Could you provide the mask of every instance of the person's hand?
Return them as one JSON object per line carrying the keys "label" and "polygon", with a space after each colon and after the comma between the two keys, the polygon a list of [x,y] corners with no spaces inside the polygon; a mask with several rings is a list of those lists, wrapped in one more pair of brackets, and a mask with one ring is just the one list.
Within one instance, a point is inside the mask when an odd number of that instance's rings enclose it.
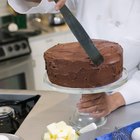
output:
{"label": "person's hand", "polygon": [[[55,9],[58,10],[62,8],[66,1],[67,0],[58,0],[58,1],[55,6]],[[52,1],[54,0],[47,0],[51,2]]]}
{"label": "person's hand", "polygon": [[108,115],[113,111],[121,106],[123,106],[125,103],[123,96],[119,93],[118,92],[111,95],[107,95],[106,93],[88,94],[82,95],[82,96],[79,103],[78,102],[77,106],[79,110],[79,112],[89,113],[92,116],[96,118],[98,118],[103,117]]}

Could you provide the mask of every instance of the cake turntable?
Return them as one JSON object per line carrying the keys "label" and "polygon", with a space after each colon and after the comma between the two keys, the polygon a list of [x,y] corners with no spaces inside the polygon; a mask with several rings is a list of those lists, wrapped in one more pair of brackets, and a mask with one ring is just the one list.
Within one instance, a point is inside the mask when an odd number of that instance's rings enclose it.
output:
{"label": "cake turntable", "polygon": [[[123,70],[122,77],[118,80],[110,84],[104,86],[92,88],[75,88],[65,87],[54,84],[49,81],[47,73],[45,73],[44,77],[44,81],[47,86],[47,89],[51,91],[60,92],[58,93],[73,94],[81,94],[79,95],[86,94],[95,94],[100,93],[111,92],[115,89],[120,87],[121,86],[125,83],[127,82],[127,76],[128,78],[127,70],[124,68]],[[87,125],[88,125],[94,122],[95,124],[99,127],[105,124],[107,120],[107,118],[105,117],[101,117],[103,118],[96,119],[92,117],[87,113],[79,113],[77,109],[76,110],[72,116],[70,116],[69,122],[72,127],[76,129],[74,130],[78,130],[82,128]]]}

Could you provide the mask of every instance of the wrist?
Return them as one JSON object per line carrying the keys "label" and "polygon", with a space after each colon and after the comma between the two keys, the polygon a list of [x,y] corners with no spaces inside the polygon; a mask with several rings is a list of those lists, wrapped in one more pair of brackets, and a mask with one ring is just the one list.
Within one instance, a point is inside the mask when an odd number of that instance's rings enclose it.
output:
{"label": "wrist", "polygon": [[109,99],[111,104],[110,103],[111,108],[110,112],[114,111],[115,110],[120,107],[125,105],[125,101],[122,95],[120,94],[122,93],[117,92],[116,93],[109,95]]}

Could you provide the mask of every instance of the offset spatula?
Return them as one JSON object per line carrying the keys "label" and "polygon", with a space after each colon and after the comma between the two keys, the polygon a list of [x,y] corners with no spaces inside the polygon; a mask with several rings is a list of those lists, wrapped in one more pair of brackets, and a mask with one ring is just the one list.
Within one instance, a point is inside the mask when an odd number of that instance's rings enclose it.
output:
{"label": "offset spatula", "polygon": [[[101,64],[103,61],[104,60],[103,57],[95,46],[90,38],[82,26],[79,22],[73,15],[66,5],[64,5],[60,10],[60,11],[69,27],[81,45],[88,55],[89,57],[96,66],[97,64],[97,66]],[[53,0],[57,3],[58,0]]]}

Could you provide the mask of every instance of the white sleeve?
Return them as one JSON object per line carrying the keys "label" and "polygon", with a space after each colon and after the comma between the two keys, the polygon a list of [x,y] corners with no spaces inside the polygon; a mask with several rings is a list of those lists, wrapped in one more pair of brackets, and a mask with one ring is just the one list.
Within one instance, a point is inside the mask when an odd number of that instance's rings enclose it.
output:
{"label": "white sleeve", "polygon": [[140,40],[136,40],[131,38],[127,38],[125,37],[123,38],[118,41],[121,46],[122,46],[123,50],[123,60],[124,66],[128,71],[128,72],[133,70],[134,69],[139,65],[140,61]]}
{"label": "white sleeve", "polygon": [[136,72],[135,73],[131,79],[130,80],[129,79],[127,83],[122,86],[122,88],[120,88],[119,92],[121,93],[124,98],[126,105],[129,104],[133,103],[138,102],[140,101],[140,70]]}
{"label": "white sleeve", "polygon": [[119,88],[119,91],[122,95],[123,96],[126,103],[127,104],[129,104],[140,101],[140,41],[138,40],[130,39],[126,38],[128,39],[123,39],[126,41],[122,41],[121,44],[123,46],[124,54],[124,66],[127,70],[129,74],[128,81],[123,86]]}
{"label": "white sleeve", "polygon": [[48,2],[48,0],[42,0],[39,4],[32,2],[28,2],[24,0],[8,0],[9,5],[13,8],[16,12],[24,14],[27,13],[47,13],[56,11],[54,9],[54,4],[56,3],[52,2]]}
{"label": "white sleeve", "polygon": [[[59,12],[55,10],[55,2],[51,1],[53,2],[48,2],[48,0],[42,0],[39,4],[32,2],[28,2],[24,0],[8,0],[9,5],[13,8],[16,12],[24,14],[29,13],[54,13]],[[67,2],[66,0],[66,5],[73,11],[75,11],[76,7],[75,9],[75,5],[76,5],[74,0],[68,0]]]}

